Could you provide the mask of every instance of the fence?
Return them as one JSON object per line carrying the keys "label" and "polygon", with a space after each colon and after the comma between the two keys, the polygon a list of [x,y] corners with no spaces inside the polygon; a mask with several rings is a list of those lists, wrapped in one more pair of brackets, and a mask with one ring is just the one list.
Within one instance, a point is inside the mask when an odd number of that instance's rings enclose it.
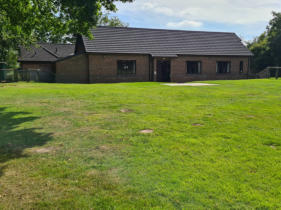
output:
{"label": "fence", "polygon": [[281,67],[269,67],[267,68],[269,72],[269,77],[275,77],[277,80],[280,76],[281,78]]}
{"label": "fence", "polygon": [[281,78],[281,67],[268,67],[262,71],[258,73],[257,74],[257,78],[270,78],[275,77],[277,80],[280,76]]}
{"label": "fence", "polygon": [[13,69],[0,69],[0,81],[3,82],[11,82],[15,81],[15,73]]}
{"label": "fence", "polygon": [[11,69],[0,69],[0,82],[10,82],[25,81],[30,82],[28,81],[43,82],[54,82],[55,76],[55,74],[51,72],[47,71],[42,71],[39,69],[15,69],[17,70]]}

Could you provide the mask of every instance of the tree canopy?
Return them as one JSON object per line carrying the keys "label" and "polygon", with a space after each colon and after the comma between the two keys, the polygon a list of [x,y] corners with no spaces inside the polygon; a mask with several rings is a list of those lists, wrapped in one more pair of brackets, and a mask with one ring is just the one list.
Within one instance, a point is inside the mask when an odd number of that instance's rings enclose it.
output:
{"label": "tree canopy", "polygon": [[256,38],[251,42],[247,44],[249,48],[253,53],[254,54],[253,63],[252,67],[255,72],[258,72],[264,69],[269,66],[281,66],[281,13],[273,12],[273,18],[269,23],[265,32],[260,35],[260,36]]}
{"label": "tree canopy", "polygon": [[57,42],[61,40],[62,37],[66,39],[74,34],[83,34],[91,38],[90,29],[98,24],[99,19],[102,14],[102,10],[115,12],[117,9],[115,4],[117,1],[125,3],[126,2],[131,2],[134,0],[0,0],[0,59],[6,56],[9,48],[15,49],[20,45],[27,46],[36,42],[39,40],[42,41],[49,40],[53,42]]}
{"label": "tree canopy", "polygon": [[98,21],[97,25],[102,26],[120,27],[127,27],[130,25],[127,23],[122,22],[119,18],[115,16],[111,17],[110,18],[109,13],[108,13],[101,15]]}

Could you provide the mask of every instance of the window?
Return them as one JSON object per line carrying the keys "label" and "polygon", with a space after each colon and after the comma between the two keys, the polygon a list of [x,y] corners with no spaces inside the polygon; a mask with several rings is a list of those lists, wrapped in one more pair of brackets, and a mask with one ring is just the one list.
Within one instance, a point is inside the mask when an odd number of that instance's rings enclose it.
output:
{"label": "window", "polygon": [[229,62],[217,62],[217,66],[216,71],[217,73],[222,74],[230,73],[231,63]]}
{"label": "window", "polygon": [[121,60],[117,61],[117,71],[118,75],[132,75],[136,74],[136,61],[134,60],[129,61],[127,60]]}
{"label": "window", "polygon": [[244,62],[242,61],[240,61],[240,73],[243,73],[244,69]]}
{"label": "window", "polygon": [[197,61],[188,61],[187,64],[187,74],[200,74],[201,72],[201,62]]}

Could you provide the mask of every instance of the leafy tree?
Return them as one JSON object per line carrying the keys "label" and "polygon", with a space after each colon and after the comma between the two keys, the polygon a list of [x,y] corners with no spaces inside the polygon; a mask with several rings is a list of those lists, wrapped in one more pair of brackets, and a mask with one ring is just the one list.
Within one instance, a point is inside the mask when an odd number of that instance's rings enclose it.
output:
{"label": "leafy tree", "polygon": [[39,40],[43,41],[48,40],[55,42],[60,41],[62,37],[66,39],[74,34],[82,34],[91,37],[90,29],[97,25],[102,9],[109,11],[116,11],[115,2],[119,1],[124,3],[127,2],[131,2],[134,0],[0,0],[0,60],[6,57],[10,48],[15,49],[20,45],[24,46],[28,46],[35,43]]}
{"label": "leafy tree", "polygon": [[273,12],[273,19],[270,21],[266,31],[258,37],[253,40],[252,42],[248,43],[248,48],[253,52],[254,56],[252,64],[252,69],[256,72],[258,72],[264,69],[269,66],[281,66],[281,13]]}
{"label": "leafy tree", "polygon": [[281,66],[281,13],[273,12],[273,18],[270,22],[267,28],[268,39],[269,45],[271,52],[271,54],[274,60],[274,64],[280,66]]}
{"label": "leafy tree", "polygon": [[102,15],[101,15],[98,21],[98,24],[96,25],[103,26],[120,27],[127,27],[130,25],[127,23],[122,22],[119,18],[114,16],[115,17],[109,17],[109,13],[107,13]]}
{"label": "leafy tree", "polygon": [[19,68],[19,65],[17,61],[18,55],[18,51],[11,48],[7,50],[7,55],[5,60],[7,64],[9,67],[10,68]]}
{"label": "leafy tree", "polygon": [[249,43],[248,42],[248,47],[252,52],[254,55],[252,63],[252,68],[254,72],[258,72],[264,69],[272,64],[272,60],[270,47],[269,47],[267,34],[265,32],[253,40],[253,42]]}

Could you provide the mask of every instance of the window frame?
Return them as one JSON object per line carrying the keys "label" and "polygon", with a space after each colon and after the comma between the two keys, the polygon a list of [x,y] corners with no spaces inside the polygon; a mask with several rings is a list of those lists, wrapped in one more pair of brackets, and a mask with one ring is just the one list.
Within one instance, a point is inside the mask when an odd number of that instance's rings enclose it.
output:
{"label": "window frame", "polygon": [[[191,75],[198,75],[202,74],[202,61],[193,60],[190,60],[186,61],[186,74]],[[189,73],[188,70],[188,63],[197,63],[197,72],[199,73]]]}
{"label": "window frame", "polygon": [[[216,64],[216,73],[219,74],[230,74],[231,72],[231,65],[232,67],[231,63],[232,65],[231,61],[217,61]],[[219,68],[218,67],[219,63],[228,63],[229,67],[227,71],[225,72],[219,72]]]}
{"label": "window frame", "polygon": [[[137,72],[136,60],[117,60],[117,75],[120,76],[135,76]],[[135,72],[131,73],[121,73],[122,70],[120,69],[119,68],[120,65],[119,65],[122,61],[122,63],[129,62],[133,62],[134,64],[134,69],[133,71]]]}
{"label": "window frame", "polygon": [[240,61],[239,68],[239,72],[241,75],[244,71],[244,61]]}

